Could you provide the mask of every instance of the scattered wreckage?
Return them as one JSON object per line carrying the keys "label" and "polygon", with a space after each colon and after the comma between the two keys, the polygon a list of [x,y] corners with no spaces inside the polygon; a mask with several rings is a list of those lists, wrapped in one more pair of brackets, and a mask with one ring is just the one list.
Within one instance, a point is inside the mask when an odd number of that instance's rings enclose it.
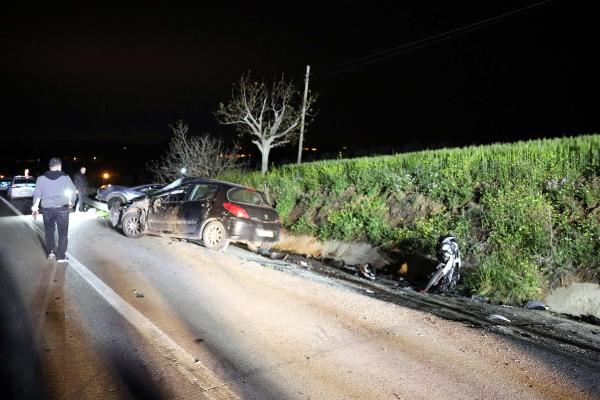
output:
{"label": "scattered wreckage", "polygon": [[427,292],[431,287],[438,286],[441,292],[450,292],[454,291],[460,278],[460,271],[462,264],[458,244],[455,237],[451,236],[443,236],[438,239],[436,250],[436,256],[438,264],[431,277],[421,292]]}

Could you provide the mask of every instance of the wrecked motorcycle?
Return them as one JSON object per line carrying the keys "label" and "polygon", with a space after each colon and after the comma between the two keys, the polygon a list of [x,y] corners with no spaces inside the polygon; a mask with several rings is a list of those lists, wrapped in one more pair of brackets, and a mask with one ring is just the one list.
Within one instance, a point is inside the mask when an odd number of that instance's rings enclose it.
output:
{"label": "wrecked motorcycle", "polygon": [[436,257],[439,263],[428,282],[421,292],[425,293],[431,288],[437,286],[441,292],[450,292],[454,290],[460,278],[461,259],[458,244],[455,237],[451,236],[443,236],[439,238],[436,248]]}

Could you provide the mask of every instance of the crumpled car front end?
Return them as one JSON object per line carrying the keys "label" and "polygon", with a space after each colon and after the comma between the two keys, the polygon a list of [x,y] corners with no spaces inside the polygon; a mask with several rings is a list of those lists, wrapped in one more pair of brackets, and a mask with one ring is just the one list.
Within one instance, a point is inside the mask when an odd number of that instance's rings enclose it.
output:
{"label": "crumpled car front end", "polygon": [[142,228],[146,229],[145,228],[145,218],[147,210],[148,210],[150,201],[146,197],[141,199],[137,199],[120,206],[113,207],[109,210],[109,214],[108,218],[112,226],[116,228],[121,227],[122,219],[125,214],[130,211],[134,209],[138,209],[141,213],[140,221],[142,224]]}

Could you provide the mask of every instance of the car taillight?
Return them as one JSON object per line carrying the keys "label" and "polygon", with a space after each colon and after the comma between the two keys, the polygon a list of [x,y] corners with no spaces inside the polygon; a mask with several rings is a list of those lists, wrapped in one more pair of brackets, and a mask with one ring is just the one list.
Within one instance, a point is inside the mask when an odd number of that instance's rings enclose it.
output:
{"label": "car taillight", "polygon": [[223,203],[223,207],[232,214],[237,217],[244,218],[249,218],[249,216],[245,209],[237,205],[230,203]]}

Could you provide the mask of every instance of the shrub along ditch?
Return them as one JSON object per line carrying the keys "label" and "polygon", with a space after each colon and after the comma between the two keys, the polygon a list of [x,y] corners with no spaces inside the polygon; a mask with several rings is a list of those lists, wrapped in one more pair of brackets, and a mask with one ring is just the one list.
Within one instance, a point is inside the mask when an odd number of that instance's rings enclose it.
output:
{"label": "shrub along ditch", "polygon": [[463,284],[466,290],[502,301],[519,302],[540,296],[540,291],[578,275],[593,281],[600,279],[600,134],[575,137],[416,152],[397,155],[323,161],[274,168],[263,178],[260,173],[235,171],[221,178],[255,187],[265,191],[275,205],[285,227],[295,233],[312,235],[320,239],[361,240],[382,248],[407,254],[417,252],[432,254],[438,235],[451,233],[457,237],[464,256],[466,267]]}

